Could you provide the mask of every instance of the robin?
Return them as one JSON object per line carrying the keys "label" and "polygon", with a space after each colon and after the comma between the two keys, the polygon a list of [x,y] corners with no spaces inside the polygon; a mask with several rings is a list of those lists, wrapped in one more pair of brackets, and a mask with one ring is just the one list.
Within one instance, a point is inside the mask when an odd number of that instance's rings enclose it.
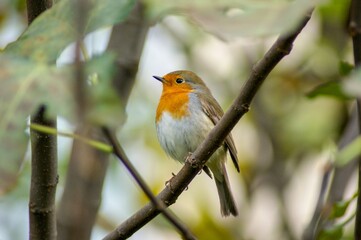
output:
{"label": "robin", "polygon": [[[171,72],[162,77],[156,76],[152,76],[156,79],[162,82],[163,88],[162,94],[156,112],[156,126],[158,139],[162,147],[170,157],[183,163],[190,152],[194,152],[223,115],[223,111],[219,104],[212,95],[210,91],[200,77],[190,71],[182,71]],[[238,215],[238,213],[234,199],[232,195],[225,165],[227,150],[229,151],[235,167],[239,173],[239,168],[235,145],[230,133],[224,143],[209,159],[203,169],[212,179],[212,171],[218,192],[222,216]]]}

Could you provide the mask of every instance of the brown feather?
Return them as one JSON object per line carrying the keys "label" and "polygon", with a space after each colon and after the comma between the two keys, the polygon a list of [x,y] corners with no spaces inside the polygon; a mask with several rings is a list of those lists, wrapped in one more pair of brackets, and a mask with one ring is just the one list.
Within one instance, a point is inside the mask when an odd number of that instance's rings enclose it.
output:
{"label": "brown feather", "polygon": [[[203,110],[215,125],[217,124],[223,115],[223,111],[221,107],[218,103],[211,95],[212,94],[205,95],[207,94],[200,94],[199,98],[201,101],[201,103]],[[225,144],[227,149],[228,149],[231,156],[232,161],[237,171],[240,172],[240,170],[238,162],[237,152],[231,133],[226,137]]]}

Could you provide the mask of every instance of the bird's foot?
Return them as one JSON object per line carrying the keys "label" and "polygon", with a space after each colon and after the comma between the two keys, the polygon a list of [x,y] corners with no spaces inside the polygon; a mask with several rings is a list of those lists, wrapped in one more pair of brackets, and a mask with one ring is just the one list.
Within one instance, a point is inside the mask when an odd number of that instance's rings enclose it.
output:
{"label": "bird's foot", "polygon": [[174,194],[173,187],[172,189],[171,182],[175,175],[172,171],[172,177],[170,179],[165,182],[165,186],[169,188],[172,193]]}

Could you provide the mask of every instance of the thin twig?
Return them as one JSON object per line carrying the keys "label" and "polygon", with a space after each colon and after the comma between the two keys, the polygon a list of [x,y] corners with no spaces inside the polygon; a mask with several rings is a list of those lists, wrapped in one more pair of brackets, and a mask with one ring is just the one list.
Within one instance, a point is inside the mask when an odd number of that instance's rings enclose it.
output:
{"label": "thin twig", "polygon": [[113,147],[113,151],[114,153],[124,165],[138,184],[143,191],[151,201],[154,206],[160,211],[169,222],[173,224],[182,235],[184,239],[191,240],[195,240],[196,238],[185,225],[170,212],[166,207],[164,203],[157,199],[141,176],[136,169],[132,164],[125,153],[123,149],[117,140],[114,134],[107,127],[103,127],[103,131],[108,140]]}
{"label": "thin twig", "polygon": [[[294,40],[310,19],[310,14],[303,19],[299,26],[296,27],[292,33],[286,35],[280,36],[263,58],[255,65],[249,78],[241,90],[239,95],[230,108],[225,114],[220,121],[212,130],[207,137],[191,156],[187,160],[181,170],[170,181],[171,188],[167,187],[156,197],[168,206],[174,203],[179,195],[180,195],[202,168],[208,159],[222,143],[231,130],[239,120],[248,110],[251,102],[257,91],[267,76],[283,57],[290,53]],[[104,240],[117,239],[124,239],[130,236],[160,213],[160,211],[151,203],[149,203],[124,222],[116,229],[105,237]]]}
{"label": "thin twig", "polygon": [[111,153],[112,151],[112,147],[108,144],[107,143],[92,139],[79,135],[75,133],[62,132],[55,128],[49,127],[42,125],[32,123],[32,124],[29,125],[30,129],[38,131],[44,133],[58,136],[59,137],[61,136],[70,138],[74,140],[78,140],[89,145],[98,150],[105,152]]}
{"label": "thin twig", "polygon": [[[31,151],[32,155],[31,168],[31,181],[29,205],[30,233],[29,239],[57,239],[56,221],[55,212],[55,201],[56,187],[58,182],[57,167],[57,136],[36,131],[37,130],[30,130],[31,140]],[[56,121],[47,119],[45,117],[45,107],[43,106],[39,108],[37,113],[32,116],[31,122],[56,128]]]}

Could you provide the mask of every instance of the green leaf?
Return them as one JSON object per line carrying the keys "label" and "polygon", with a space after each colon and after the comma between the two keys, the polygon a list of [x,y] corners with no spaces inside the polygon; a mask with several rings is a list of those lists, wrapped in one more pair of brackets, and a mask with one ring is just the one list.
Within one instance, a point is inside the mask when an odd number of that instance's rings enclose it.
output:
{"label": "green leaf", "polygon": [[327,19],[330,21],[335,21],[340,22],[341,25],[346,19],[347,21],[348,10],[350,2],[350,0],[341,1],[337,0],[329,0],[324,2],[322,2],[324,3],[319,5],[318,11],[322,17]]}
{"label": "green leaf", "polygon": [[336,154],[335,165],[340,166],[340,167],[345,165],[355,158],[361,154],[361,137],[358,137]]}
{"label": "green leaf", "polygon": [[344,216],[345,213],[350,203],[350,201],[343,201],[335,203],[331,211],[330,218],[331,219],[339,218],[343,216]]}
{"label": "green leaf", "polygon": [[[334,219],[339,218],[344,216],[347,209],[351,202],[357,198],[358,196],[358,192],[357,192],[349,199],[337,202],[333,205],[329,218],[332,219]],[[352,216],[348,218],[350,219],[346,219],[344,223],[338,225],[342,225],[343,226],[349,222],[354,216]]]}
{"label": "green leaf", "polygon": [[347,62],[343,61],[341,61],[339,65],[339,71],[341,76],[348,76],[352,71],[354,69],[354,65],[351,64]]}
{"label": "green leaf", "polygon": [[338,98],[344,100],[348,100],[352,98],[352,97],[346,94],[343,90],[341,83],[337,81],[329,81],[318,86],[306,95],[307,97],[312,98],[313,98],[321,96],[329,96]]}
{"label": "green leaf", "polygon": [[338,225],[336,225],[329,228],[323,229],[320,233],[319,237],[316,239],[321,240],[338,240],[342,238],[343,234],[343,227]]}
{"label": "green leaf", "polygon": [[[26,57],[39,62],[50,63],[55,63],[56,59],[65,48],[65,47],[76,40],[75,14],[71,0],[62,0],[50,9],[46,11],[33,21],[33,22],[20,37],[18,40],[8,45],[5,49],[5,53]],[[123,0],[119,1],[109,0],[99,1],[95,0],[91,0],[92,5],[86,24],[86,34],[102,27],[106,27],[122,21],[129,13],[134,6],[135,0]]]}

